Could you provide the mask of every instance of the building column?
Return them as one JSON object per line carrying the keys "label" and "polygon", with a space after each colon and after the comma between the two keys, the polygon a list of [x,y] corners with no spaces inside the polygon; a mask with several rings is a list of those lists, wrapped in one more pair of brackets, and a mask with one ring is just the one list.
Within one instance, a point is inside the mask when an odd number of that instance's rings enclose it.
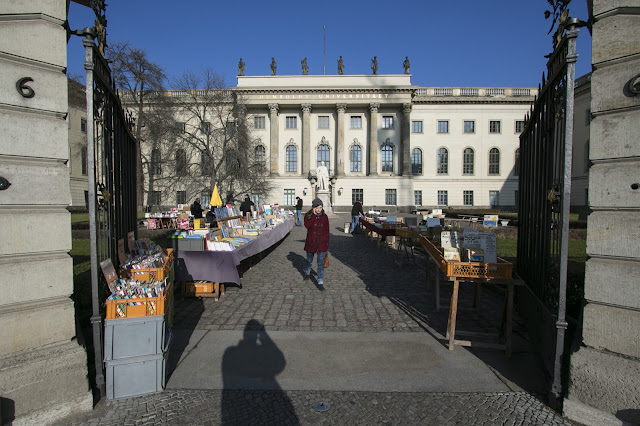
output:
{"label": "building column", "polygon": [[370,103],[369,107],[370,111],[370,118],[368,155],[369,159],[368,166],[368,175],[378,175],[377,163],[377,159],[379,147],[378,140],[378,110],[381,104],[377,103]]}
{"label": "building column", "polygon": [[410,117],[412,105],[408,103],[403,105],[403,118],[401,130],[401,140],[399,156],[399,160],[402,166],[399,172],[400,175],[409,176],[411,175],[411,148],[410,144],[411,124]]}
{"label": "building column", "polygon": [[279,146],[279,142],[278,111],[279,105],[276,103],[268,104],[270,115],[270,173],[273,175],[279,175],[278,168]]}
{"label": "building column", "polygon": [[345,148],[344,147],[344,117],[346,109],[346,104],[336,104],[338,116],[337,117],[337,143],[335,156],[336,172],[337,176],[342,176],[345,174],[344,161]]}
{"label": "building column", "polygon": [[310,120],[311,104],[300,104],[303,112],[302,129],[302,144],[301,173],[303,176],[307,176],[310,170],[310,147],[311,143],[310,138]]}

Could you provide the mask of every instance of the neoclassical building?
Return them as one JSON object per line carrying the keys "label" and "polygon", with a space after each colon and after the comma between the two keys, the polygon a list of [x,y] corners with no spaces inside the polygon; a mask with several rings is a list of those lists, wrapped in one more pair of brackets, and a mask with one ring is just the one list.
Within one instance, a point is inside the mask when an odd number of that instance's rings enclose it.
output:
{"label": "neoclassical building", "polygon": [[422,207],[475,206],[515,206],[518,195],[518,172],[516,165],[520,133],[537,89],[529,88],[425,88],[411,85],[411,74],[396,75],[311,75],[289,76],[239,76],[236,89],[243,98],[251,117],[252,134],[256,144],[256,155],[268,159],[276,188],[265,200],[283,205],[293,205],[298,195],[309,205],[314,196],[313,175],[321,161],[329,168],[332,179],[331,196],[335,209],[344,210],[358,197],[367,206],[404,210]]}

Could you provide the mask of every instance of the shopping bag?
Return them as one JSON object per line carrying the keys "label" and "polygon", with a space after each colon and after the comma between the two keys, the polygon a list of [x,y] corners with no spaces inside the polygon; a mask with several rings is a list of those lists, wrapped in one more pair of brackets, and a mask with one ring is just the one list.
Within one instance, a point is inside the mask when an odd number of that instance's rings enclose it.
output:
{"label": "shopping bag", "polygon": [[329,266],[329,256],[328,252],[325,252],[324,264],[324,268],[328,268]]}

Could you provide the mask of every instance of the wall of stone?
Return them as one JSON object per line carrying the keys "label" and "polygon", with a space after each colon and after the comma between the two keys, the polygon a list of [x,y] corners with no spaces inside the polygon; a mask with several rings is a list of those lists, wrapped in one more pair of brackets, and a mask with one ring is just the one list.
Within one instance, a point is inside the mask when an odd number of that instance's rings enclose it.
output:
{"label": "wall of stone", "polygon": [[640,401],[638,390],[640,383],[640,353],[638,349],[640,322],[640,287],[638,278],[640,225],[640,189],[635,189],[640,182],[640,147],[637,134],[637,124],[640,120],[640,96],[630,91],[629,82],[640,77],[640,0],[593,0],[592,64],[594,69],[591,80],[591,107],[590,160],[593,165],[589,172],[589,192],[590,206],[593,211],[588,219],[585,294],[586,303],[583,316],[582,346],[571,356],[570,384],[565,405],[565,415],[574,420],[587,424],[620,423],[624,421],[640,424]]}

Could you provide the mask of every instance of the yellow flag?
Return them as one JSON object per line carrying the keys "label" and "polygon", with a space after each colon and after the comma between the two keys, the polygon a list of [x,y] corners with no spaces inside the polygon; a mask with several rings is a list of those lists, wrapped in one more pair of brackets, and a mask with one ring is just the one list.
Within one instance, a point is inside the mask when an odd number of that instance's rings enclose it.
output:
{"label": "yellow flag", "polygon": [[216,184],[212,192],[210,203],[211,206],[213,206],[217,207],[222,205],[222,201],[218,191],[217,184]]}

